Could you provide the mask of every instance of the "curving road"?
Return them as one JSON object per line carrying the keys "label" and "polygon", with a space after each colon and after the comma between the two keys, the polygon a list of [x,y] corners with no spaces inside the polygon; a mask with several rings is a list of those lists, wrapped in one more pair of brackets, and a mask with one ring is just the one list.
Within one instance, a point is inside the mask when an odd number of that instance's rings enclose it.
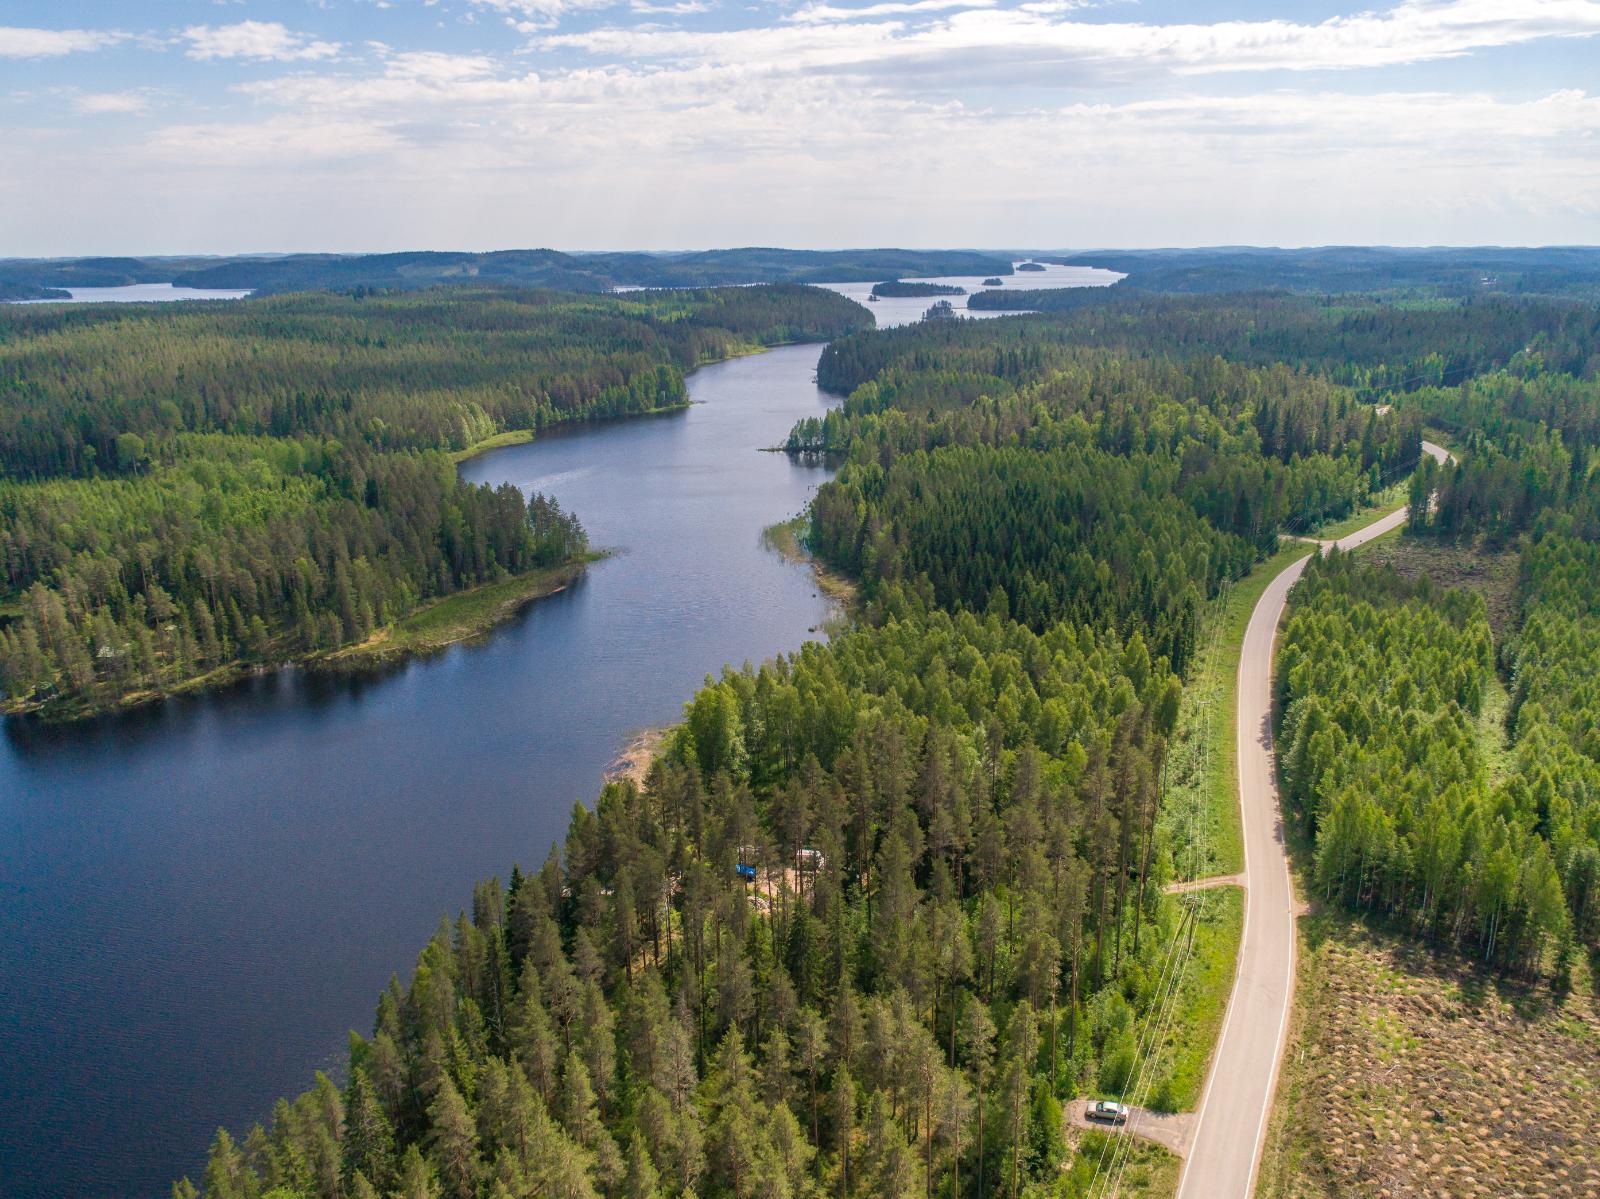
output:
{"label": "curving road", "polygon": [[[1276,1085],[1294,989],[1296,956],[1295,902],[1276,787],[1271,720],[1273,648],[1289,590],[1302,573],[1309,556],[1289,566],[1271,581],[1252,612],[1242,646],[1237,682],[1237,764],[1245,857],[1246,923],[1225,1021],[1198,1112],[1193,1141],[1178,1186],[1178,1199],[1247,1199],[1253,1192],[1261,1146]],[[1335,542],[1318,542],[1320,547],[1354,548],[1404,524],[1404,507]],[[1442,463],[1450,457],[1443,447],[1424,441],[1423,450]]]}

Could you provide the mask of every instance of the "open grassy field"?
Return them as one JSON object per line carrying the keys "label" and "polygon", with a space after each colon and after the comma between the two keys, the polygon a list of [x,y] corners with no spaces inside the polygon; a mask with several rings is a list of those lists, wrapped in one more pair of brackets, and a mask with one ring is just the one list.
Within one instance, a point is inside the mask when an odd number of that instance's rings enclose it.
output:
{"label": "open grassy field", "polygon": [[1342,915],[1318,915],[1302,921],[1298,1002],[1256,1194],[1267,1199],[1428,1196],[1600,1196],[1600,1025],[1591,975],[1580,966],[1572,992],[1559,1002],[1545,984],[1528,987],[1482,972],[1470,961],[1437,952],[1412,938],[1373,931]]}
{"label": "open grassy field", "polygon": [[1219,1036],[1232,986],[1243,927],[1243,890],[1236,886],[1225,886],[1180,897],[1180,902],[1196,906],[1194,942],[1172,1006],[1167,1029],[1155,1048],[1156,1059],[1149,1073],[1153,1081],[1149,1095],[1140,1100],[1156,1110],[1166,1112],[1191,1111],[1197,1109],[1210,1058]]}

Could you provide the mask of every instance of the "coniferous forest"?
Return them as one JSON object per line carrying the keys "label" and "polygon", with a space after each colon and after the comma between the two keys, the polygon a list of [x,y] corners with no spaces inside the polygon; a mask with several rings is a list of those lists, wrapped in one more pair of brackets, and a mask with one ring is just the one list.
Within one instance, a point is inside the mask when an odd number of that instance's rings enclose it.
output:
{"label": "coniferous forest", "polygon": [[459,483],[451,456],[497,435],[576,419],[626,416],[684,405],[684,374],[698,364],[769,344],[834,336],[858,326],[865,312],[830,291],[792,286],[639,294],[629,300],[516,291],[318,294],[201,306],[0,308],[0,613],[0,689],[13,709],[78,714],[236,670],[325,652],[359,641],[432,600],[500,578],[580,560],[587,548],[580,518],[546,497]]}
{"label": "coniferous forest", "polygon": [[[1084,1195],[1091,1178],[1064,1160],[1063,1103],[1140,1084],[1156,1107],[1181,1102],[1171,1061],[1149,1063],[1143,1040],[1166,995],[1165,956],[1191,918],[1164,889],[1185,846],[1162,812],[1167,774],[1210,606],[1289,534],[1348,516],[1412,476],[1412,538],[1514,547],[1524,556],[1516,629],[1498,645],[1481,600],[1334,556],[1307,569],[1280,646],[1281,764],[1287,802],[1314,842],[1313,880],[1324,897],[1476,955],[1495,971],[1549,978],[1600,933],[1600,747],[1593,732],[1600,645],[1594,492],[1595,314],[1578,303],[1529,299],[1410,304],[1260,295],[1083,303],[1055,313],[861,332],[851,309],[794,288],[600,301],[542,294],[286,297],[231,311],[114,320],[106,313],[31,315],[9,334],[7,567],[27,609],[6,627],[7,661],[73,686],[56,644],[78,645],[87,687],[115,669],[100,652],[131,619],[203,648],[203,611],[219,645],[266,644],[301,627],[297,599],[326,639],[356,636],[387,611],[582,544],[570,515],[454,484],[447,455],[501,430],[678,402],[684,368],[745,343],[831,335],[817,377],[845,399],[834,413],[795,426],[789,450],[833,455],[841,468],[811,504],[807,541],[820,560],[859,581],[860,605],[844,632],[784,658],[706,679],[644,780],[608,783],[541,866],[485,882],[381,996],[370,1035],[352,1035],[348,1064],[244,1134],[217,1133],[203,1176],[173,1193],[227,1199],[444,1199]],[[271,562],[278,522],[316,520],[328,548],[258,580],[201,533],[244,522]],[[129,336],[181,344],[158,379],[119,348]],[[1423,425],[1453,437],[1459,464],[1417,467]],[[1494,687],[1506,689],[1503,754],[1485,750]],[[331,381],[284,388],[291,351]],[[378,369],[388,344],[406,346],[404,379]],[[432,353],[463,355],[464,369],[432,374]],[[359,392],[330,382],[365,362]],[[159,641],[138,662],[169,661]]]}
{"label": "coniferous forest", "polygon": [[[1533,345],[1505,365],[1450,388],[1427,385],[1399,402],[1453,436],[1461,449],[1442,468],[1427,458],[1412,480],[1408,536],[1460,546],[1516,549],[1520,557],[1519,626],[1496,646],[1481,597],[1405,581],[1337,557],[1313,564],[1292,598],[1294,609],[1278,664],[1284,709],[1279,738],[1286,791],[1316,843],[1316,877],[1325,894],[1358,909],[1386,912],[1431,938],[1446,940],[1507,969],[1568,979],[1574,951],[1600,949],[1600,741],[1596,735],[1600,576],[1600,485],[1595,472],[1600,386],[1594,372],[1557,370]],[[1503,720],[1485,728],[1485,695],[1497,685],[1508,691]]]}

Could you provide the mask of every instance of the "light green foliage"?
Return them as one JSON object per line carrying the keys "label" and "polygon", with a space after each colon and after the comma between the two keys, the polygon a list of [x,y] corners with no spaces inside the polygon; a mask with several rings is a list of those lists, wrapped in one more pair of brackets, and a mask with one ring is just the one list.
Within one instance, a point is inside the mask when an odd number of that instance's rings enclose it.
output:
{"label": "light green foliage", "polygon": [[1520,774],[1491,791],[1475,725],[1493,663],[1493,647],[1481,596],[1407,583],[1391,571],[1363,570],[1347,555],[1312,561],[1296,590],[1278,664],[1286,708],[1278,741],[1286,792],[1316,838],[1316,881],[1323,894],[1353,905],[1398,913],[1424,931],[1471,941],[1486,959],[1530,969],[1538,967],[1547,948],[1568,936],[1568,918],[1551,849],[1549,814]]}

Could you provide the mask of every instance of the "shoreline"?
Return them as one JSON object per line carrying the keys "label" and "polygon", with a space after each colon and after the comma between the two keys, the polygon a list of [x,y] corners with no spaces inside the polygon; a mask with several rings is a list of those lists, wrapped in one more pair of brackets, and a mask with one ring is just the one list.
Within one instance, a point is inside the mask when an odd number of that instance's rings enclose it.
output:
{"label": "shoreline", "polygon": [[[446,451],[452,462],[458,465],[490,451],[534,442],[545,432],[598,425],[644,417],[656,417],[684,411],[696,402],[686,397],[682,402],[635,411],[598,415],[579,416],[551,422],[540,428],[508,429],[492,435],[459,450]],[[826,342],[795,342],[786,341],[767,344],[748,344],[742,345],[721,356],[702,359],[684,373],[685,381],[699,369],[757,355],[788,346],[810,344],[822,345]]]}
{"label": "shoreline", "polygon": [[[130,711],[166,699],[231,684],[247,676],[292,668],[352,673],[431,653],[486,634],[527,605],[565,589],[582,576],[589,563],[611,556],[615,550],[591,551],[579,560],[496,581],[434,600],[356,644],[258,663],[231,661],[163,687],[130,692],[110,702],[52,705],[52,700],[30,701],[0,700],[0,717],[32,718],[48,724],[67,724]],[[820,590],[847,615],[854,610],[858,597],[854,583],[828,571],[799,545],[798,537],[791,532],[792,550],[772,542],[788,561],[809,561]],[[506,430],[448,455],[456,465],[496,449],[531,443],[537,439],[538,429]],[[670,414],[687,409],[695,402],[686,398],[682,403],[641,411],[561,421],[546,427],[555,430]],[[685,380],[699,369],[787,346],[825,343],[781,342],[770,345],[745,344],[720,357],[705,359],[685,374]]]}
{"label": "shoreline", "polygon": [[235,660],[166,686],[127,693],[110,702],[52,707],[50,701],[22,703],[10,700],[0,703],[0,715],[17,718],[32,718],[46,724],[61,725],[128,712],[167,699],[231,684],[250,675],[264,675],[291,668],[334,673],[354,673],[414,657],[422,657],[485,635],[529,604],[564,590],[584,574],[590,563],[610,557],[612,550],[590,551],[579,559],[494,581],[433,600],[394,623],[375,631],[364,642],[258,663]]}
{"label": "shoreline", "polygon": [[682,403],[667,405],[631,412],[578,417],[546,424],[542,429],[511,429],[492,435],[461,450],[446,452],[454,464],[458,465],[495,450],[533,443],[541,439],[541,432],[547,435],[643,418],[664,416],[687,410],[695,402],[685,399]]}
{"label": "shoreline", "polygon": [[440,598],[360,641],[304,660],[308,668],[332,671],[366,669],[401,658],[427,655],[486,634],[531,603],[563,591],[583,575],[589,564],[612,556],[613,550],[589,551],[582,557],[556,566],[540,568]]}
{"label": "shoreline", "polygon": [[617,755],[602,773],[602,783],[611,783],[630,780],[642,789],[653,765],[675,729],[675,724],[642,729],[630,735]]}
{"label": "shoreline", "polygon": [[763,544],[792,564],[808,566],[815,582],[824,597],[838,609],[836,616],[849,619],[858,611],[861,599],[859,583],[830,568],[806,548],[801,533],[807,516],[802,512],[796,516],[768,527],[762,534]]}

